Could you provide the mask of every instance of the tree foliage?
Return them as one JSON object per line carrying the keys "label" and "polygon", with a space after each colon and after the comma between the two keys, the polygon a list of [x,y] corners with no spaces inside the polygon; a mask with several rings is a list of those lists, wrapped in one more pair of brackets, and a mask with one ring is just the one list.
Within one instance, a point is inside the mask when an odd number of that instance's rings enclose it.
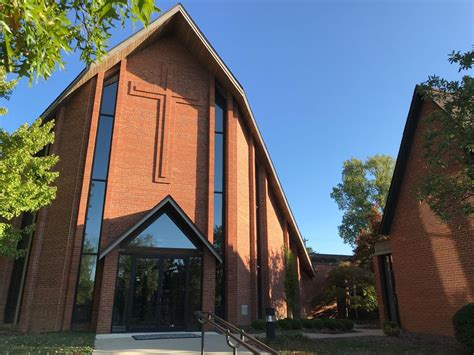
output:
{"label": "tree foliage", "polygon": [[[435,75],[430,77],[420,87],[424,98],[433,101],[441,106],[443,110],[436,110],[425,118],[425,122],[428,128],[424,137],[423,148],[423,157],[426,164],[426,174],[421,178],[417,192],[419,199],[427,203],[434,212],[444,221],[448,221],[460,216],[471,216],[474,212],[474,78],[466,74],[459,80],[450,81]],[[474,51],[464,53],[452,52],[448,62],[458,64],[459,72],[472,69],[474,58]]]}
{"label": "tree foliage", "polygon": [[145,24],[149,23],[151,14],[159,9],[155,7],[154,0],[96,0],[92,1],[82,0],[66,0],[48,1],[26,0],[0,0],[0,41],[1,45],[0,64],[9,73],[14,73],[20,76],[48,78],[58,65],[64,67],[63,53],[79,50],[81,59],[87,64],[101,57],[106,51],[107,41],[110,37],[110,30],[117,21],[130,18],[134,21],[138,20]]}
{"label": "tree foliage", "polygon": [[338,205],[339,209],[344,211],[342,223],[339,227],[339,234],[343,238],[344,242],[354,246],[357,238],[362,231],[371,228],[370,223],[374,209],[379,213],[383,212],[393,172],[395,162],[392,157],[385,155],[376,155],[368,158],[365,162],[355,158],[345,161],[343,165],[342,178],[342,182],[334,187],[330,195]]}
{"label": "tree foliage", "polygon": [[362,230],[357,237],[355,241],[355,248],[353,249],[354,257],[354,262],[357,266],[368,269],[372,269],[372,256],[375,251],[375,244],[386,238],[386,237],[379,234],[379,231],[382,218],[382,214],[376,209],[373,207],[371,216],[369,218],[369,223],[368,227]]}
{"label": "tree foliage", "polygon": [[[111,28],[119,21],[123,27],[125,19],[130,18],[134,21],[141,21],[144,25],[148,24],[154,11],[158,11],[153,0],[66,0],[48,1],[26,0],[0,0],[0,99],[8,100],[18,80],[24,76],[31,81],[40,78],[47,79],[57,67],[64,67],[63,53],[79,50],[81,59],[88,65],[102,57],[106,50]],[[23,234],[31,232],[33,226],[21,229],[16,226],[15,219],[25,212],[34,212],[43,206],[50,204],[55,197],[56,189],[53,184],[59,173],[51,171],[58,159],[55,155],[43,157],[40,153],[44,147],[54,141],[53,120],[45,123],[38,119],[31,125],[25,124],[11,134],[0,128],[0,255],[14,258],[22,255],[23,251],[17,249],[17,245]],[[6,109],[0,106],[0,115],[6,114]],[[16,77],[12,80],[8,80],[7,75]]]}
{"label": "tree foliage", "polygon": [[377,301],[373,275],[369,270],[361,268],[349,262],[342,262],[339,266],[331,270],[326,281],[326,296],[328,302],[336,300],[338,307],[338,317],[343,318],[350,314],[356,314],[360,309],[369,312],[375,310],[377,306]]}
{"label": "tree foliage", "polygon": [[291,312],[295,313],[298,307],[298,296],[299,288],[298,275],[296,267],[296,261],[294,253],[290,249],[285,249],[284,252],[285,262],[284,283],[284,287],[287,304]]}
{"label": "tree foliage", "polygon": [[11,257],[19,257],[22,252],[17,250],[17,244],[21,237],[22,233],[26,233],[31,230],[21,230],[13,225],[11,221],[23,212],[35,212],[41,207],[49,204],[55,198],[56,188],[53,184],[59,173],[50,171],[59,159],[55,156],[42,156],[41,152],[46,145],[51,144],[54,140],[54,135],[52,131],[53,121],[47,122],[43,126],[39,120],[30,126],[25,124],[11,135],[0,129],[0,243],[0,255]]}

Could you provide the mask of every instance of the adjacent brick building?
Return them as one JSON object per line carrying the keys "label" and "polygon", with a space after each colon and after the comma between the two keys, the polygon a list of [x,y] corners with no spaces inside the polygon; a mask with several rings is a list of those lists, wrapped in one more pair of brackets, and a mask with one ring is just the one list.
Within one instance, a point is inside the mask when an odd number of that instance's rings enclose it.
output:
{"label": "adjacent brick building", "polygon": [[390,320],[398,322],[403,329],[410,332],[452,336],[453,332],[451,320],[454,313],[465,304],[474,301],[474,222],[472,218],[461,218],[447,224],[442,222],[425,203],[419,202],[416,197],[416,190],[420,177],[424,175],[425,164],[422,156],[423,138],[427,130],[427,122],[422,119],[436,110],[442,110],[442,104],[423,99],[420,93],[415,89],[402,140],[381,226],[381,233],[389,236],[388,241],[377,244],[374,260],[381,321]]}
{"label": "adjacent brick building", "polygon": [[130,331],[187,330],[197,326],[193,312],[201,309],[215,312],[238,324],[247,324],[263,315],[266,307],[275,306],[279,318],[288,315],[283,284],[285,262],[283,256],[284,247],[295,252],[301,286],[312,277],[314,272],[299,231],[241,86],[182,7],[177,5],[154,22],[110,51],[102,62],[85,69],[48,108],[42,116],[46,120],[55,119],[56,141],[44,152],[61,157],[56,167],[59,172],[57,197],[51,206],[22,218],[25,224],[37,221],[34,235],[24,237],[23,246],[27,248],[26,257],[13,261],[0,259],[0,320],[23,331],[46,331],[76,329],[91,329],[101,333]]}

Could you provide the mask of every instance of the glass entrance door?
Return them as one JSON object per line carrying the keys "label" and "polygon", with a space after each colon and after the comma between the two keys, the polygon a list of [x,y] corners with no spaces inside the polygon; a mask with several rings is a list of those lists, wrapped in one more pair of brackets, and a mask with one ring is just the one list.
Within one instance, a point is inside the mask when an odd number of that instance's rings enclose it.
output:
{"label": "glass entrance door", "polygon": [[186,267],[184,259],[172,258],[162,258],[162,277],[159,312],[159,326],[164,330],[180,330],[184,329],[185,321],[184,317],[185,313],[186,283]]}
{"label": "glass entrance door", "polygon": [[131,312],[129,320],[129,327],[137,331],[155,330],[156,326],[156,319],[158,312],[158,306],[160,279],[160,269],[159,265],[160,259],[156,258],[135,258],[133,267],[134,275],[132,279],[132,293]]}
{"label": "glass entrance door", "polygon": [[157,255],[148,256],[136,255],[121,255],[119,264],[114,309],[113,331],[168,331],[191,330],[196,328],[193,312],[200,309],[201,283],[201,258],[193,256],[188,257]]}

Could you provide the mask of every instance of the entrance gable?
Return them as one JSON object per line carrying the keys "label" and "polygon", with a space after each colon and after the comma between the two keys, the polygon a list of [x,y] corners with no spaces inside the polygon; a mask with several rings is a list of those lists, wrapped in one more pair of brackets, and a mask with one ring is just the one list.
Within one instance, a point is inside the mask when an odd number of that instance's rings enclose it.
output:
{"label": "entrance gable", "polygon": [[[152,209],[139,221],[124,233],[103,249],[100,253],[99,260],[104,258],[109,253],[121,244],[128,242],[130,247],[144,247],[190,249],[197,249],[201,246],[209,250],[210,253],[215,256],[219,263],[223,263],[222,258],[208,240],[179,206],[173,198],[168,195]],[[133,243],[139,243],[139,245],[133,245]],[[178,246],[180,243],[185,247]],[[167,232],[172,233],[167,236]],[[155,247],[153,243],[157,244]]]}

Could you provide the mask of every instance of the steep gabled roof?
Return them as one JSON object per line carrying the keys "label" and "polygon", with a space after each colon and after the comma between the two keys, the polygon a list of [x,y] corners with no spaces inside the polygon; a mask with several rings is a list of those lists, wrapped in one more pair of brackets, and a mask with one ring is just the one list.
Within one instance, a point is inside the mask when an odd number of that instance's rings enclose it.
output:
{"label": "steep gabled roof", "polygon": [[109,51],[100,63],[95,63],[84,69],[44,112],[40,117],[47,118],[53,114],[58,106],[62,102],[72,93],[82,85],[92,78],[100,71],[105,71],[111,68],[138,48],[159,38],[172,29],[182,40],[186,46],[196,57],[201,63],[205,63],[207,67],[225,87],[230,88],[230,91],[241,108],[247,121],[256,146],[263,152],[265,163],[270,171],[269,178],[272,185],[276,187],[278,200],[286,209],[285,214],[289,221],[290,227],[297,237],[298,246],[303,255],[303,265],[308,272],[314,275],[314,271],[302,237],[287,200],[266,146],[262,137],[242,86],[222,60],[181,4],[177,4],[154,21],[147,27],[139,31]]}
{"label": "steep gabled roof", "polygon": [[[394,171],[385,206],[380,228],[380,233],[383,235],[389,235],[395,212],[399,195],[411,149],[414,137],[420,118],[420,113],[423,105],[424,99],[419,87],[416,85],[413,95],[404,130]],[[443,109],[443,102],[437,101],[432,101],[441,109]]]}

